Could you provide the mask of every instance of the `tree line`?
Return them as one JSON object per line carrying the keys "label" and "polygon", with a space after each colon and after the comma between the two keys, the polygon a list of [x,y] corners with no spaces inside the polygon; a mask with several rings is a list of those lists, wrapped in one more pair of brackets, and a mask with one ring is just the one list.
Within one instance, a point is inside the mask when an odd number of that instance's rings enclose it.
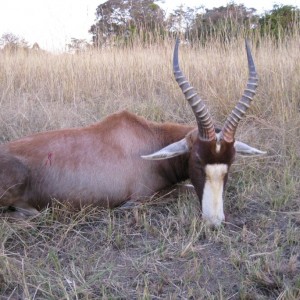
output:
{"label": "tree line", "polygon": [[[190,43],[206,43],[212,40],[221,40],[221,42],[227,42],[242,36],[270,37],[278,41],[284,37],[298,33],[300,26],[300,9],[292,5],[274,5],[271,10],[259,15],[255,8],[249,8],[242,4],[229,3],[228,5],[208,9],[202,6],[196,7],[179,6],[171,13],[167,14],[155,0],[108,0],[96,8],[96,20],[89,30],[92,35],[92,42],[82,39],[72,38],[67,47],[70,51],[78,52],[93,48],[100,48],[108,46],[132,46],[136,41],[146,45],[158,42],[178,35]],[[14,51],[18,49],[30,49],[28,44],[24,39],[7,32],[0,37],[0,47],[8,51]],[[34,49],[39,49],[38,44]]]}
{"label": "tree line", "polygon": [[213,39],[221,39],[225,41],[229,40],[241,35],[249,35],[254,34],[262,36],[269,36],[279,39],[284,35],[291,34],[295,28],[299,28],[300,14],[300,9],[291,5],[274,5],[272,10],[268,11],[261,15],[257,14],[256,9],[247,7],[242,4],[229,3],[227,6],[222,6],[211,9],[207,9],[203,7],[188,7],[180,6],[169,15],[153,0],[137,0],[133,1],[123,0],[109,0],[104,3],[99,5],[96,10],[96,21],[91,27],[89,31],[93,35],[92,42],[94,47],[102,47],[107,44],[112,43],[122,45],[128,45],[136,38],[145,43],[163,39],[170,36],[179,34],[190,42],[200,42],[205,43]]}

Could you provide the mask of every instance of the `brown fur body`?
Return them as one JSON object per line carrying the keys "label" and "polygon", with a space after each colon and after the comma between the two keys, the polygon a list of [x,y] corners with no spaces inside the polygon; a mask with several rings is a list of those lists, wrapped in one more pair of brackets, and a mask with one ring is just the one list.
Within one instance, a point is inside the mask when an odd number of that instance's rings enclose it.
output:
{"label": "brown fur body", "polygon": [[95,124],[85,128],[67,129],[40,133],[0,145],[0,178],[1,182],[0,191],[0,206],[29,207],[40,209],[51,204],[53,198],[63,203],[68,203],[75,208],[92,204],[103,207],[115,207],[129,200],[135,200],[152,194],[157,191],[188,178],[188,154],[160,161],[151,161],[143,160],[140,156],[157,150],[186,136],[195,127],[169,123],[161,124],[147,121],[143,118],[125,111],[114,114]]}

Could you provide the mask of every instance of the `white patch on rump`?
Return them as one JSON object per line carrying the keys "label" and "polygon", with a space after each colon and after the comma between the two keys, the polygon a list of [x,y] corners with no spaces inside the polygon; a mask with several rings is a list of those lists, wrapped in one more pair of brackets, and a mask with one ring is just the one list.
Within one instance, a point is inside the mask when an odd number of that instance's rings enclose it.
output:
{"label": "white patch on rump", "polygon": [[218,226],[223,222],[225,218],[223,208],[223,196],[224,178],[228,171],[228,165],[224,164],[209,164],[205,166],[206,179],[203,192],[202,203],[202,208],[203,218],[208,224]]}

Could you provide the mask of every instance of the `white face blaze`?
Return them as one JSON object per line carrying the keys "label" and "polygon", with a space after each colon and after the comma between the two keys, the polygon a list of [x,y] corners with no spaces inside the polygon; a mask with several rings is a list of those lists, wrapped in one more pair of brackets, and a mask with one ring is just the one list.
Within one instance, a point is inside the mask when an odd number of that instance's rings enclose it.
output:
{"label": "white face blaze", "polygon": [[203,192],[202,204],[202,208],[203,218],[209,225],[213,225],[218,226],[223,222],[225,218],[223,208],[223,196],[224,178],[228,171],[228,165],[224,164],[209,164],[205,166],[206,179]]}

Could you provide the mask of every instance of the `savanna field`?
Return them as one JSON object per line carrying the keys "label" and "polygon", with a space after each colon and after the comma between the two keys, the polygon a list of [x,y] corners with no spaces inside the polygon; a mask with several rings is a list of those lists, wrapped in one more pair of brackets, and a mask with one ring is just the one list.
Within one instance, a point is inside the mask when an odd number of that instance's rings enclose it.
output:
{"label": "savanna field", "polygon": [[[277,43],[269,38],[250,42],[259,77],[259,87],[251,108],[238,127],[236,138],[268,153],[263,157],[237,157],[232,167],[225,193],[225,212],[228,223],[216,230],[211,230],[202,223],[199,202],[194,192],[176,187],[153,196],[150,200],[134,209],[95,210],[90,207],[76,214],[63,207],[45,210],[40,215],[25,222],[10,222],[4,218],[0,219],[0,299],[284,299],[289,300],[300,299],[300,63],[299,56],[300,35],[296,34]],[[52,54],[40,51],[34,52],[0,53],[0,97],[1,101],[0,120],[0,137],[2,143],[36,132],[61,128],[85,126],[97,121],[114,112],[126,109],[150,120],[195,124],[193,114],[173,77],[171,61],[174,39],[144,47],[137,43],[131,48],[107,48],[75,54]],[[203,46],[181,45],[179,55],[182,70],[205,101],[217,125],[222,125],[244,90],[247,79],[247,62],[243,39],[239,38],[225,46],[217,42],[211,42]]]}

